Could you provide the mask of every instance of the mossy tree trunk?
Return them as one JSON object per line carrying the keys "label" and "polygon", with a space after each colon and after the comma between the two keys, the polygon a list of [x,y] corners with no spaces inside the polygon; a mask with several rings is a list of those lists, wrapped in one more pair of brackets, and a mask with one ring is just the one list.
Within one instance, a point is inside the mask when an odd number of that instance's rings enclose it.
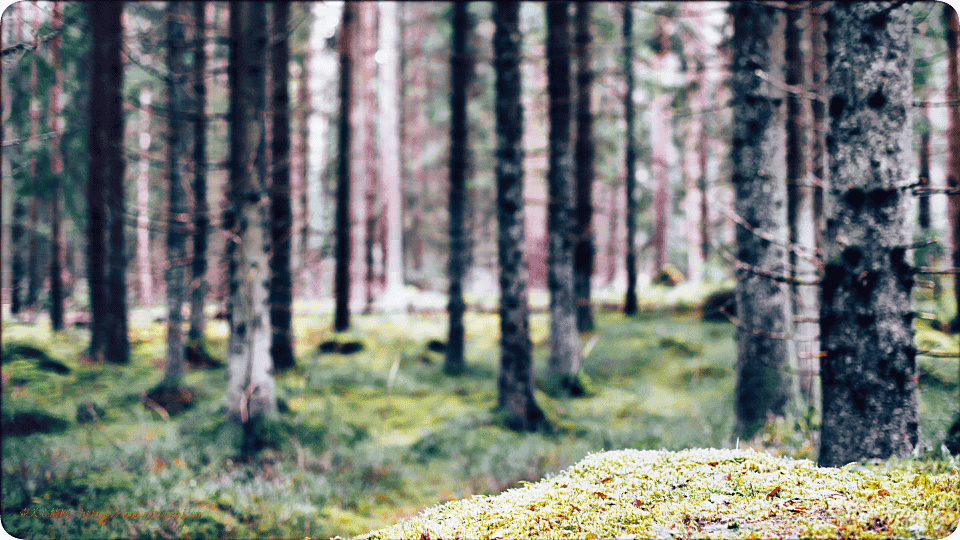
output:
{"label": "mossy tree trunk", "polygon": [[183,21],[186,14],[185,2],[167,2],[166,16],[167,52],[167,75],[168,119],[166,148],[169,177],[166,244],[167,252],[167,266],[165,274],[168,315],[167,322],[167,361],[162,386],[173,387],[179,386],[184,378],[185,358],[182,309],[186,294],[186,229],[187,209],[185,187],[187,144],[185,115],[188,111],[186,88],[186,73],[184,57],[186,53],[185,31]]}
{"label": "mossy tree trunk", "polygon": [[738,316],[735,409],[737,435],[747,439],[766,423],[768,415],[785,415],[791,400],[792,376],[790,370],[786,337],[789,303],[784,285],[771,277],[785,275],[787,255],[786,191],[784,169],[784,96],[780,88],[763,81],[761,74],[778,80],[782,76],[784,52],[784,18],[781,11],[769,5],[749,3],[732,4],[734,28],[731,74],[731,84],[733,108],[732,179],[735,189],[735,211],[751,228],[738,223],[736,231],[736,255],[741,264],[737,271],[736,302]]}
{"label": "mossy tree trunk", "polygon": [[499,233],[498,239],[501,295],[500,302],[501,360],[498,382],[498,407],[508,427],[521,431],[537,430],[544,423],[544,415],[534,399],[532,345],[530,337],[526,266],[523,255],[524,245],[523,152],[522,142],[523,124],[523,111],[521,103],[521,39],[518,2],[498,2],[493,5],[492,16],[496,28],[493,39],[496,98],[495,105],[496,127],[496,168]]}
{"label": "mossy tree trunk", "polygon": [[258,445],[256,425],[276,411],[270,350],[271,330],[269,315],[267,241],[266,168],[265,157],[266,127],[262,114],[266,106],[265,52],[267,41],[265,4],[256,2],[235,2],[230,5],[230,152],[229,199],[232,203],[229,219],[223,223],[233,244],[230,283],[230,328],[228,346],[227,401],[227,417],[229,424],[242,432],[242,454],[250,454]]}
{"label": "mossy tree trunk", "polygon": [[546,46],[549,106],[549,160],[548,181],[549,201],[547,223],[549,242],[548,282],[550,293],[550,353],[547,372],[564,388],[570,389],[580,365],[580,338],[577,325],[577,309],[574,282],[573,198],[574,194],[573,167],[571,148],[571,77],[569,2],[549,2],[546,6],[547,25]]}
{"label": "mossy tree trunk", "polygon": [[911,221],[907,217],[910,201],[901,188],[909,183],[911,136],[910,112],[912,99],[911,14],[909,4],[835,3],[826,14],[828,75],[826,90],[830,127],[827,142],[831,180],[826,202],[830,210],[825,237],[834,240],[824,244],[826,262],[820,315],[821,337],[822,424],[819,464],[834,467],[863,459],[907,456],[919,443],[918,386],[910,291],[914,283],[906,256],[907,246],[911,241]]}

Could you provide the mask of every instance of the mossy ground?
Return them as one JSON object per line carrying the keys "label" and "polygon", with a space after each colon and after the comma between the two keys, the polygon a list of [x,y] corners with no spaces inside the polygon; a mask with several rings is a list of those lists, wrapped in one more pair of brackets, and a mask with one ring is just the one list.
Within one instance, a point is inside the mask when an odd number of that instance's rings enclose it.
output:
{"label": "mossy ground", "polygon": [[[682,286],[671,290],[651,288],[640,302],[647,311],[631,319],[611,310],[597,313],[597,332],[584,337],[590,348],[582,369],[592,394],[574,400],[538,392],[537,398],[556,428],[553,433],[518,434],[502,428],[491,410],[496,402],[499,330],[496,314],[467,314],[467,372],[459,378],[442,375],[443,354],[429,350],[429,340],[445,340],[446,322],[444,315],[354,315],[354,329],[338,337],[330,330],[330,303],[296,304],[297,369],[277,375],[277,395],[289,408],[276,427],[281,442],[248,461],[239,460],[223,433],[224,370],[190,370],[185,382],[199,396],[194,407],[170,419],[141,404],[140,393],[148,391],[162,378],[165,329],[149,312],[135,311],[131,320],[132,360],[129,366],[93,365],[81,361],[88,337],[75,329],[51,335],[46,325],[3,324],[3,344],[34,344],[72,370],[66,375],[40,370],[27,358],[3,364],[3,416],[35,409],[68,421],[66,431],[2,438],[2,519],[4,529],[18,537],[156,538],[169,537],[310,537],[351,536],[386,527],[441,502],[497,493],[553,475],[599,450],[646,449],[732,448],[734,332],[732,324],[700,322],[694,309],[698,297]],[[932,450],[910,465],[956,469],[938,453],[939,444],[956,415],[957,381],[945,360],[920,359],[922,367],[937,376],[920,386],[924,444]],[[811,458],[816,446],[816,417],[776,420],[752,441],[740,441],[740,448],[754,447],[782,457]],[[542,379],[548,352],[548,315],[537,312],[531,322],[537,377]],[[350,355],[316,353],[318,344],[334,338],[363,342],[364,350]],[[227,331],[224,321],[210,321],[206,351],[223,360]],[[87,401],[101,409],[100,422],[76,423],[77,408]],[[945,351],[956,341],[931,330],[917,337],[941,340]],[[181,514],[144,518],[151,511]],[[140,518],[124,517],[126,512],[140,512]]]}

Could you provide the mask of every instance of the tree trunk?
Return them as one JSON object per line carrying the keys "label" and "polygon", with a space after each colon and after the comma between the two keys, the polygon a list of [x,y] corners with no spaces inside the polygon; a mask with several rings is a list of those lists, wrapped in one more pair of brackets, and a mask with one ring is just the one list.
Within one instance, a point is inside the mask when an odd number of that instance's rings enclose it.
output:
{"label": "tree trunk", "polygon": [[912,100],[911,14],[909,5],[857,4],[832,4],[826,15],[828,55],[827,95],[829,102],[830,127],[827,142],[831,183],[827,207],[832,209],[825,236],[839,241],[825,243],[825,266],[820,317],[821,339],[822,424],[819,463],[823,466],[835,466],[870,458],[906,457],[919,442],[918,386],[910,291],[914,281],[905,255],[912,238],[907,212],[911,201],[899,187],[908,183],[911,126],[908,114]]}
{"label": "tree trunk", "polygon": [[377,48],[376,35],[376,3],[361,1],[358,5],[358,21],[359,55],[357,59],[357,106],[352,112],[354,127],[358,139],[353,150],[355,162],[360,164],[359,175],[352,180],[359,195],[354,202],[354,221],[358,233],[354,239],[354,247],[357,253],[354,263],[353,279],[355,284],[362,286],[362,294],[357,294],[356,299],[366,313],[372,308],[373,292],[373,262],[372,258],[376,218],[376,182],[377,170],[374,132],[377,106],[376,99],[376,64],[374,57]]}
{"label": "tree trunk", "polygon": [[576,180],[576,201],[574,239],[574,277],[577,312],[577,325],[579,332],[592,331],[594,326],[591,302],[591,282],[594,265],[594,246],[592,225],[593,209],[592,192],[594,147],[592,139],[592,115],[590,107],[590,96],[593,75],[590,69],[590,3],[576,3],[576,15],[577,99],[577,135],[574,159]]}
{"label": "tree trunk", "polygon": [[500,303],[501,361],[498,379],[498,408],[509,428],[520,431],[534,431],[547,421],[535,400],[525,264],[523,254],[524,245],[523,148],[521,144],[523,131],[523,111],[521,103],[521,39],[518,2],[498,2],[493,5],[492,16],[495,27],[493,42],[496,77],[496,167],[499,234],[498,238],[501,294]]}
{"label": "tree trunk", "polygon": [[467,93],[473,61],[468,45],[472,24],[466,2],[455,2],[453,6],[452,29],[451,84],[450,171],[449,220],[450,233],[449,286],[448,314],[449,318],[447,346],[445,356],[444,372],[451,375],[463,374],[465,366],[464,350],[465,344],[463,281],[465,277],[468,245],[466,222],[466,185],[469,159],[467,101]]}
{"label": "tree trunk", "polygon": [[194,96],[193,181],[192,185],[193,197],[193,252],[191,262],[191,303],[188,339],[192,346],[202,347],[201,343],[205,333],[206,318],[204,312],[209,285],[207,279],[208,240],[210,223],[207,199],[206,110],[206,85],[205,81],[208,41],[206,37],[207,25],[207,9],[212,9],[212,5],[202,1],[195,1],[193,5],[194,33],[194,60],[192,74],[192,80]]}
{"label": "tree trunk", "polygon": [[[946,38],[948,49],[948,69],[946,99],[953,104],[949,109],[949,119],[948,136],[949,160],[946,166],[947,186],[950,190],[960,188],[960,105],[955,104],[960,100],[960,59],[957,52],[960,47],[960,28],[957,12],[948,5],[943,6],[943,22],[946,29]],[[952,243],[952,262],[954,268],[960,267],[960,194],[955,193],[948,196],[948,220],[950,224]],[[960,277],[954,275],[955,284],[954,289],[956,305],[960,307]],[[957,326],[960,326],[960,315],[957,316]]]}
{"label": "tree trunk", "polygon": [[[37,169],[37,159],[35,154],[30,158],[29,173],[31,189],[28,207],[28,236],[27,275],[27,289],[26,306],[30,321],[35,322],[41,284],[39,253],[39,228],[40,200],[38,191],[41,190]],[[30,96],[29,100],[30,130],[29,135],[31,141],[37,141],[40,119],[37,64],[40,60],[38,54],[31,55]],[[40,10],[38,2],[33,2],[33,34],[34,42],[38,43],[40,24]]]}
{"label": "tree trunk", "polygon": [[149,150],[151,143],[150,118],[151,96],[149,85],[143,84],[140,89],[139,98],[140,107],[139,114],[139,167],[137,179],[137,212],[136,255],[138,294],[139,301],[141,306],[152,306],[154,302],[150,252],[150,206],[149,202],[150,190],[149,172],[150,168]]}
{"label": "tree trunk", "polygon": [[[810,162],[813,184],[812,199],[814,226],[814,241],[815,249],[822,253],[824,249],[824,190],[828,180],[825,158],[826,135],[824,126],[825,110],[823,99],[811,99],[811,155]],[[812,4],[810,11],[810,55],[809,70],[811,83],[810,88],[815,97],[824,95],[826,45],[825,38],[824,17],[822,11],[825,2],[818,0]]]}
{"label": "tree trunk", "polygon": [[[807,124],[810,113],[807,99],[794,91],[786,94],[787,113],[786,126],[787,134],[786,147],[787,203],[790,249],[788,257],[790,274],[798,279],[808,281],[817,279],[818,273],[815,258],[815,223],[813,203],[813,182],[807,170],[809,146]],[[800,390],[809,404],[814,405],[818,400],[816,377],[819,360],[819,329],[816,320],[819,311],[817,286],[792,283],[791,287],[792,309],[800,320],[793,325],[795,338],[791,352],[797,356],[795,362],[799,369]],[[796,9],[786,9],[786,45],[785,54],[786,66],[785,83],[802,89],[806,85],[803,29],[809,26],[809,18],[800,1],[793,5]]]}
{"label": "tree trunk", "polygon": [[385,290],[383,294],[383,305],[392,309],[404,308],[403,253],[402,186],[401,181],[399,127],[399,51],[397,5],[392,2],[380,2],[380,48],[384,55],[379,84],[381,105],[379,109],[380,123],[381,178],[386,232],[385,253]]}
{"label": "tree trunk", "polygon": [[625,215],[627,231],[626,246],[626,259],[627,289],[624,308],[624,315],[635,315],[638,309],[636,289],[637,273],[636,248],[636,221],[638,213],[636,191],[636,166],[637,152],[635,136],[635,112],[633,98],[635,86],[633,68],[634,53],[633,48],[633,8],[631,2],[623,3],[623,63],[622,68],[626,82],[626,90],[624,98],[626,129],[626,176],[625,180],[626,192],[626,208]]}
{"label": "tree trunk", "polygon": [[160,386],[168,388],[181,386],[185,371],[185,355],[182,308],[186,297],[186,227],[187,209],[185,187],[187,144],[185,115],[188,111],[186,88],[187,71],[185,65],[186,44],[183,20],[185,15],[184,2],[167,2],[166,18],[167,26],[167,74],[168,120],[166,145],[168,181],[167,235],[166,239],[167,265],[165,272],[167,315],[167,355],[165,373]]}
{"label": "tree trunk", "polygon": [[[63,259],[63,239],[61,217],[61,176],[63,172],[63,162],[60,146],[61,131],[60,124],[62,83],[61,48],[62,36],[57,35],[50,43],[52,80],[49,109],[49,126],[54,135],[50,145],[51,201],[50,217],[51,225],[50,244],[51,248],[50,277],[50,310],[51,324],[53,331],[63,330],[64,320],[64,296],[62,275]],[[58,1],[53,3],[51,15],[52,32],[56,33],[60,31],[63,21],[63,3]]]}
{"label": "tree trunk", "polygon": [[122,229],[122,181],[124,176],[122,96],[121,21],[122,2],[101,1],[93,4],[89,9],[92,38],[90,95],[97,98],[90,100],[90,131],[88,141],[89,169],[88,176],[88,275],[92,316],[90,358],[97,362],[127,363],[129,358],[126,325],[126,302],[123,281],[124,259]]}
{"label": "tree trunk", "polygon": [[548,283],[550,292],[550,355],[548,363],[548,373],[560,387],[568,392],[576,387],[574,381],[580,366],[580,338],[577,327],[577,309],[574,282],[574,233],[572,216],[574,189],[571,144],[571,71],[569,23],[569,2],[551,2],[546,5],[547,27],[546,46],[549,106],[549,142],[550,146],[548,178],[549,199],[547,232],[549,237]]}
{"label": "tree trunk", "polygon": [[773,6],[743,3],[732,5],[734,26],[731,78],[733,111],[732,180],[735,187],[735,211],[751,228],[738,224],[736,234],[738,264],[736,294],[737,316],[741,319],[737,329],[736,394],[735,400],[736,432],[742,438],[751,438],[766,422],[769,415],[783,416],[790,411],[795,383],[790,370],[785,332],[790,311],[787,292],[771,276],[783,276],[786,272],[787,218],[784,168],[784,96],[779,88],[764,82],[755,72],[759,70],[773,76],[782,72],[784,52],[784,21],[782,13]]}
{"label": "tree trunk", "polygon": [[338,169],[336,220],[336,232],[335,311],[334,330],[338,332],[346,331],[350,326],[350,275],[352,243],[351,230],[351,126],[352,68],[355,45],[354,37],[357,15],[357,4],[348,1],[344,3],[342,24],[340,34],[339,126]]}
{"label": "tree trunk", "polygon": [[[920,139],[919,160],[919,168],[918,183],[922,190],[931,188],[930,173],[930,125],[927,107],[925,103],[920,110],[920,118],[919,122],[923,125]],[[925,231],[930,228],[930,195],[925,193],[921,193],[918,198],[918,223],[921,229]]]}
{"label": "tree trunk", "polygon": [[273,334],[271,348],[274,368],[278,370],[289,369],[296,365],[293,346],[292,313],[291,238],[293,221],[290,196],[290,136],[288,84],[289,76],[289,41],[287,28],[289,1],[273,2],[271,67],[272,99],[272,148],[271,157],[273,161],[270,206],[271,210],[270,297],[270,320]]}
{"label": "tree trunk", "polygon": [[[673,134],[669,106],[673,96],[664,88],[660,88],[651,101],[651,120],[652,164],[654,188],[653,201],[653,232],[651,240],[654,253],[654,276],[663,271],[669,259],[669,250],[667,244],[670,210],[670,174],[669,151],[672,144]],[[664,17],[658,17],[659,23],[656,36],[658,48],[652,61],[654,71],[659,72],[669,69],[666,60],[670,52],[669,21]]]}
{"label": "tree trunk", "polygon": [[265,4],[255,2],[235,2],[230,5],[231,48],[230,53],[230,200],[233,204],[231,219],[223,225],[230,231],[234,261],[230,287],[231,297],[230,332],[228,346],[227,417],[229,424],[242,430],[241,454],[250,455],[259,448],[257,425],[275,412],[274,384],[271,374],[269,298],[267,284],[269,278],[267,255],[267,207],[260,202],[267,196],[265,151],[266,125],[262,115],[266,105],[265,67],[265,52],[267,45]]}

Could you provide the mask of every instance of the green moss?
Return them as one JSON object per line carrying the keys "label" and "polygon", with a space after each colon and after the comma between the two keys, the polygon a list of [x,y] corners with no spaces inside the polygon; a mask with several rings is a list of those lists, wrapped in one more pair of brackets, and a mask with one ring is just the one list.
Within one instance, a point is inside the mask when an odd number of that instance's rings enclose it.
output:
{"label": "green moss", "polygon": [[634,536],[732,537],[741,538],[846,537],[875,538],[918,536],[944,537],[953,531],[960,515],[960,477],[955,466],[944,473],[930,475],[916,471],[851,465],[841,469],[820,468],[810,461],[781,458],[750,450],[695,449],[679,452],[626,450],[592,454],[560,474],[495,496],[481,496],[452,502],[425,510],[418,516],[367,534],[364,538],[598,538]]}

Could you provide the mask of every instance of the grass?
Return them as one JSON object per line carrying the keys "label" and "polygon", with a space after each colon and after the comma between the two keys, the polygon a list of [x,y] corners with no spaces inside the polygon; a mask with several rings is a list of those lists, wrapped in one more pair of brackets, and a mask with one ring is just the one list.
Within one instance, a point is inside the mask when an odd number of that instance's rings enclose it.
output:
{"label": "grass", "polygon": [[[439,503],[481,495],[488,496],[554,475],[600,450],[640,449],[680,451],[692,448],[734,448],[732,411],[734,340],[733,325],[701,322],[688,308],[698,301],[692,291],[656,291],[656,297],[674,308],[628,318],[616,312],[597,312],[597,333],[585,337],[592,344],[582,369],[594,393],[581,399],[564,399],[537,392],[537,399],[555,425],[555,433],[518,434],[501,428],[495,415],[499,323],[495,314],[467,314],[467,374],[456,379],[442,375],[443,354],[428,350],[427,341],[445,339],[446,321],[442,315],[356,315],[353,330],[337,338],[359,340],[365,348],[355,355],[317,354],[317,345],[331,338],[329,306],[296,305],[297,369],[277,376],[277,394],[290,408],[279,423],[280,444],[243,463],[223,437],[224,371],[190,371],[186,382],[202,396],[196,407],[168,421],[140,403],[139,393],[150,389],[161,378],[165,328],[148,317],[131,318],[132,363],[125,367],[81,363],[86,334],[74,330],[51,335],[45,325],[3,324],[4,344],[33,344],[72,370],[67,376],[41,371],[30,360],[18,359],[4,364],[3,416],[35,409],[68,421],[66,431],[2,438],[2,517],[5,529],[17,537],[155,538],[178,537],[307,537],[351,536],[386,527]],[[921,366],[933,375],[922,383],[921,412],[925,445],[933,450],[914,464],[956,470],[956,465],[939,454],[939,445],[956,411],[957,382],[940,360],[921,358]],[[738,444],[791,458],[813,458],[817,419],[799,418],[775,421],[753,440]],[[543,378],[548,349],[548,317],[540,312],[530,318],[537,378]],[[227,329],[222,321],[210,321],[207,348],[215,357],[224,358]],[[89,401],[105,411],[100,424],[77,424],[77,406]],[[955,342],[924,326],[917,339],[941,340],[937,347],[955,347]]]}

